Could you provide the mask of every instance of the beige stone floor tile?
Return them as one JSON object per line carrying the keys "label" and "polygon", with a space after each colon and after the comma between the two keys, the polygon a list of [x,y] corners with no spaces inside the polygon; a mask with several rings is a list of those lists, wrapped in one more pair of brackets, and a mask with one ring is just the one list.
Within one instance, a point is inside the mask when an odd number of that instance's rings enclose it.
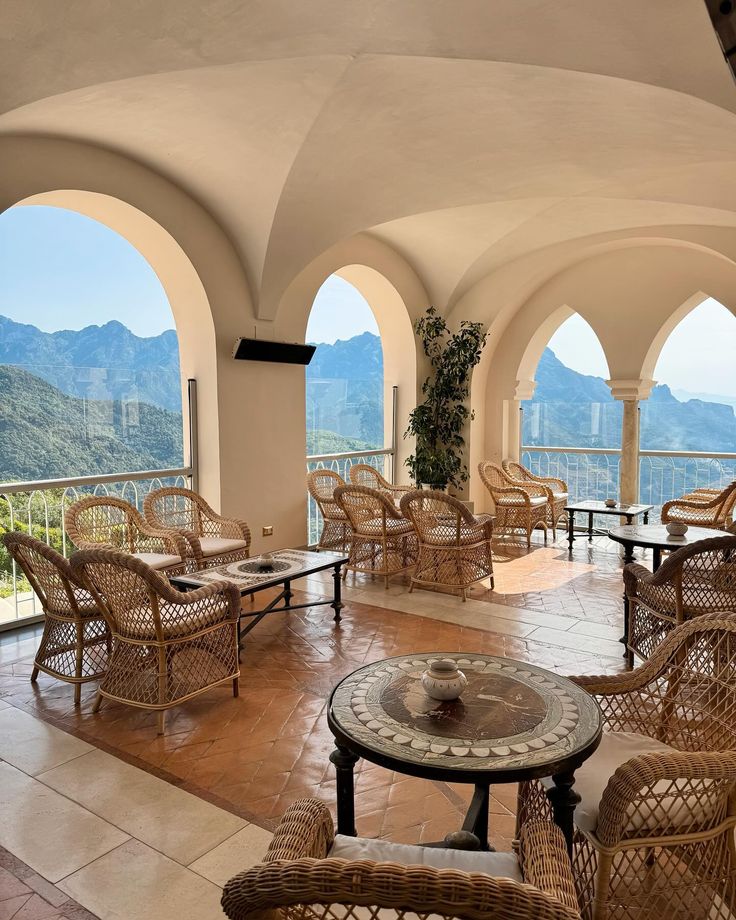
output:
{"label": "beige stone floor tile", "polygon": [[0,711],[0,758],[32,775],[48,770],[93,750],[92,746],[12,706]]}
{"label": "beige stone floor tile", "polygon": [[0,763],[0,844],[49,881],[55,882],[130,839],[122,831],[7,763]]}
{"label": "beige stone floor tile", "polygon": [[97,749],[77,760],[40,775],[39,780],[131,835],[184,865],[200,857],[245,826],[244,820],[113,756]]}
{"label": "beige stone floor tile", "polygon": [[616,641],[620,638],[623,631],[623,614],[621,627],[615,626],[611,626],[601,623],[581,620],[571,627],[570,632],[581,635],[598,638],[607,639],[611,641]]}
{"label": "beige stone floor tile", "polygon": [[221,889],[216,885],[138,841],[131,840],[62,880],[58,886],[101,920],[222,920],[223,914],[220,905]]}
{"label": "beige stone floor tile", "polygon": [[273,836],[271,832],[252,824],[247,826],[197,860],[190,864],[189,868],[221,887],[225,882],[236,874],[261,862]]}
{"label": "beige stone floor tile", "polygon": [[569,632],[564,632],[539,626],[528,638],[538,642],[581,651],[585,651],[602,656],[618,658],[622,656],[622,648],[619,643],[609,640],[582,635],[578,632],[574,636]]}
{"label": "beige stone floor tile", "polygon": [[0,710],[8,709],[9,708],[13,708],[8,703],[2,700],[0,700]]}

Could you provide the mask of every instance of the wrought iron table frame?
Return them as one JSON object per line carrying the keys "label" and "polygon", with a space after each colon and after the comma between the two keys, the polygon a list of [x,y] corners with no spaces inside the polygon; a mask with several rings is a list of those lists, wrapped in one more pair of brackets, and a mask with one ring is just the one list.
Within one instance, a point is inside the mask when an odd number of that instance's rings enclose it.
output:
{"label": "wrought iron table frame", "polygon": [[[607,532],[593,527],[593,519],[596,514],[611,515],[625,518],[627,525],[632,524],[635,517],[642,514],[644,525],[649,523],[649,513],[655,506],[617,503],[614,507],[606,507],[603,502],[582,501],[567,505],[564,509],[568,517],[568,538],[569,552],[572,553],[573,544],[575,540],[574,529],[574,517],[576,513],[588,514],[588,542],[592,541],[594,533],[603,534]],[[592,509],[590,506],[595,504],[603,506]]]}
{"label": "wrought iron table frame", "polygon": [[330,696],[327,714],[328,725],[335,739],[336,747],[329,758],[336,770],[337,832],[347,836],[356,836],[354,798],[354,766],[361,758],[390,770],[406,775],[427,779],[473,785],[474,792],[461,829],[474,835],[483,850],[492,850],[488,840],[490,789],[492,783],[507,784],[552,776],[553,786],[547,792],[555,822],[561,829],[565,838],[568,854],[572,854],[574,827],[574,811],[581,798],[573,788],[576,769],[591,756],[600,744],[602,733],[602,725],[588,744],[571,755],[541,766],[512,768],[486,771],[455,769],[410,762],[377,751],[362,744],[342,730],[333,717],[332,708],[335,689]]}
{"label": "wrought iron table frame", "polygon": [[[328,560],[325,553],[325,563],[320,565],[311,565],[303,570],[280,575],[275,572],[273,578],[251,585],[238,584],[237,580],[231,580],[239,589],[241,598],[248,596],[254,601],[256,592],[281,586],[281,591],[262,609],[254,611],[245,611],[241,610],[237,625],[238,648],[242,651],[244,637],[268,614],[274,612],[286,612],[320,606],[330,606],[334,611],[334,622],[339,623],[341,619],[341,611],[345,605],[342,600],[342,568],[348,561],[348,556],[329,554],[332,558]],[[306,603],[292,604],[291,599],[293,595],[291,585],[293,581],[333,568],[333,595],[331,599],[315,600]],[[213,582],[209,580],[196,583],[197,571],[184,575],[171,577],[170,582],[180,590],[191,591]],[[248,621],[245,626],[241,625],[244,620]],[[229,580],[224,576],[223,581]]]}

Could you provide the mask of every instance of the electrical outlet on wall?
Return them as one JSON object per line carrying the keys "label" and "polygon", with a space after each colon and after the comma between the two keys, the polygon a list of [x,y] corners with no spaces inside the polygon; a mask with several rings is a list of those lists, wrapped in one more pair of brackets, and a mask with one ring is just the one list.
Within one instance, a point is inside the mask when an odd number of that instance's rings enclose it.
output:
{"label": "electrical outlet on wall", "polygon": [[271,525],[267,525],[262,527],[262,536],[272,536],[273,534],[273,526]]}

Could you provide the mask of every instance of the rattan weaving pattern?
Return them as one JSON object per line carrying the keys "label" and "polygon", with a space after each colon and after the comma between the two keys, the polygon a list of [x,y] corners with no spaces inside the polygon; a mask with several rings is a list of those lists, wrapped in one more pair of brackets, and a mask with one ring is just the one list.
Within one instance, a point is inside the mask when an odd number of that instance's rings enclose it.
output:
{"label": "rattan weaving pattern", "polygon": [[350,481],[353,485],[363,486],[383,492],[396,502],[406,493],[413,491],[413,486],[395,485],[387,481],[376,468],[368,464],[357,463],[351,466],[349,471]]}
{"label": "rattan weaving pattern", "polygon": [[348,552],[352,535],[351,529],[346,515],[339,507],[334,499],[334,492],[337,487],[346,485],[345,480],[336,472],[325,469],[318,469],[308,473],[307,478],[308,491],[314,500],[323,518],[323,526],[318,545],[322,549],[338,549],[343,552]]}
{"label": "rattan weaving pattern", "polygon": [[[499,466],[488,461],[482,461],[478,467],[480,478],[493,498],[496,514],[494,525],[496,532],[506,534],[521,530],[526,535],[527,547],[531,548],[531,532],[538,527],[543,528],[545,543],[547,538],[549,507],[547,499],[549,490],[543,485],[535,482],[526,482],[522,485],[514,480]],[[531,504],[531,498],[544,498],[545,502],[538,505]]]}
{"label": "rattan weaving pattern", "polygon": [[663,524],[675,521],[694,525],[726,530],[733,521],[733,513],[736,506],[736,480],[717,493],[707,490],[697,493],[692,493],[665,503],[662,508],[661,519]]}
{"label": "rattan weaving pattern", "polygon": [[489,577],[493,588],[493,566],[491,544],[493,525],[492,518],[484,515],[475,518],[462,503],[442,492],[426,490],[408,492],[401,499],[401,511],[413,524],[419,540],[417,563],[411,579],[410,592],[415,585],[444,586],[460,589],[465,601],[467,586]]}
{"label": "rattan weaving pattern", "polygon": [[[510,460],[502,460],[502,469],[514,480],[523,485],[527,483],[536,483],[541,484],[547,489],[548,507],[548,522],[556,534],[557,526],[566,515],[565,508],[568,501],[568,485],[564,480],[553,477],[544,477],[536,475],[519,462]],[[555,493],[563,496],[556,498]]]}

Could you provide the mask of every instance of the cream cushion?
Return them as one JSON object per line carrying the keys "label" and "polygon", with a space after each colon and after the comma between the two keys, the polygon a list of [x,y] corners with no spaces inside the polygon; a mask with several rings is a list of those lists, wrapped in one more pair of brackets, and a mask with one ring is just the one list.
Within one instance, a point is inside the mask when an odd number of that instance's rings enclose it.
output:
{"label": "cream cushion", "polygon": [[200,546],[204,557],[234,553],[240,550],[246,549],[248,545],[245,540],[231,539],[211,537],[199,537]]}
{"label": "cream cushion", "polygon": [[387,841],[347,836],[337,834],[328,856],[350,860],[371,860],[377,862],[390,862],[402,865],[421,865],[444,869],[448,868],[469,872],[481,873],[487,876],[512,879],[519,882],[523,881],[517,857],[512,853],[505,853],[470,851],[394,843]]}
{"label": "cream cushion", "polygon": [[158,570],[164,569],[182,563],[182,559],[176,555],[171,555],[156,553],[135,553],[134,556],[142,561],[152,568]]}
{"label": "cream cushion", "polygon": [[561,500],[567,501],[569,496],[567,492],[553,492],[553,498],[556,502]]}
{"label": "cream cushion", "polygon": [[[576,807],[574,821],[581,831],[596,832],[601,798],[610,778],[620,766],[636,756],[652,753],[678,753],[676,749],[665,743],[637,733],[617,732],[604,732],[600,745],[593,755],[576,771],[574,789],[582,798]],[[677,827],[690,822],[699,805],[708,807],[707,797],[700,798],[691,791],[689,795],[679,795],[676,790],[659,800],[652,802],[652,807],[647,815],[642,815],[639,810],[632,813],[629,827],[639,830],[643,827],[654,829]],[[657,793],[666,792],[671,780],[663,780],[654,787]],[[546,789],[553,785],[551,778],[541,780]],[[711,782],[703,779],[704,787]],[[707,818],[705,810],[700,818]]]}
{"label": "cream cushion", "polygon": [[[520,495],[511,493],[513,494],[501,495],[497,498],[494,497],[495,503],[502,506],[512,506],[525,507],[526,503]],[[543,496],[531,496],[528,503],[533,507],[538,507],[547,504],[548,499]]]}

